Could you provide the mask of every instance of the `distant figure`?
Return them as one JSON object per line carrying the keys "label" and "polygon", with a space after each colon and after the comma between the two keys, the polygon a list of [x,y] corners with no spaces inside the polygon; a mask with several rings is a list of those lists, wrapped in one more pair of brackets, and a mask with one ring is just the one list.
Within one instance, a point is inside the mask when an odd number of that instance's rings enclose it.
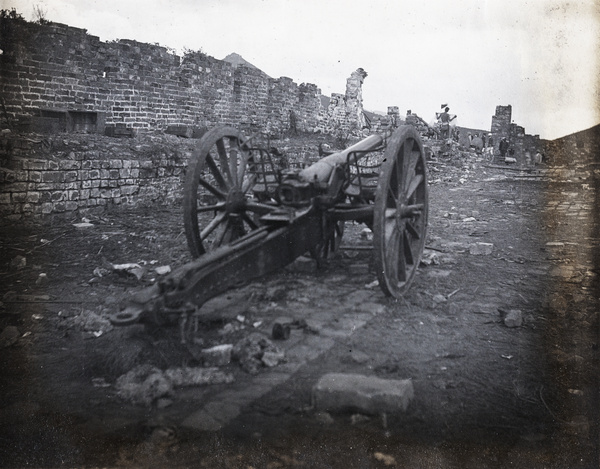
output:
{"label": "distant figure", "polygon": [[482,150],[484,146],[482,138],[476,133],[471,143],[471,147],[477,152],[475,153],[481,154]]}
{"label": "distant figure", "polygon": [[459,142],[460,136],[460,130],[457,128],[455,128],[453,134],[453,139],[456,141],[454,142]]}
{"label": "distant figure", "polygon": [[509,148],[509,144],[508,140],[504,137],[503,137],[500,142],[499,145],[499,150],[502,158],[504,159],[506,158],[506,154]]}
{"label": "distant figure", "polygon": [[517,161],[514,155],[515,155],[515,151],[512,147],[508,149],[508,156],[504,158],[506,159],[503,161],[507,164],[515,164],[518,162]]}
{"label": "distant figure", "polygon": [[450,122],[457,117],[455,116],[450,116],[449,112],[449,107],[446,106],[443,113],[436,113],[436,117],[440,123],[440,127],[441,135],[443,139],[448,139],[449,135]]}
{"label": "distant figure", "polygon": [[487,144],[486,146],[486,136],[483,132],[481,136],[483,147],[484,148],[486,148]]}
{"label": "distant figure", "polygon": [[489,133],[488,136],[488,146],[493,148],[494,146],[493,136],[492,133]]}

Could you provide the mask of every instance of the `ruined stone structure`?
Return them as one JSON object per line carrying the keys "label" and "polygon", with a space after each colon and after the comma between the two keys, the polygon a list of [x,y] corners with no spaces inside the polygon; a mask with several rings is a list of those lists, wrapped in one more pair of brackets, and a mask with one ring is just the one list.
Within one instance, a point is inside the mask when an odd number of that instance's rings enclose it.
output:
{"label": "ruined stone structure", "polygon": [[[596,168],[598,159],[600,154],[600,124],[591,128],[547,142],[544,148],[545,155],[549,163],[558,166],[567,166],[573,171],[590,171],[600,175],[600,169]],[[600,216],[596,211],[596,215]]]}
{"label": "ruined stone structure", "polygon": [[363,111],[362,86],[364,80],[367,76],[367,72],[360,68],[350,74],[352,75],[347,79],[346,90],[346,104],[349,116],[349,122],[356,122],[357,127],[361,129],[366,126],[366,122]]}
{"label": "ruined stone structure", "polygon": [[492,118],[491,131],[496,149],[502,137],[507,138],[511,146],[515,152],[515,157],[519,163],[523,163],[526,151],[528,151],[532,154],[539,150],[543,150],[539,135],[530,135],[525,133],[525,128],[512,122],[512,105],[505,106],[497,106],[495,114]]}
{"label": "ruined stone structure", "polygon": [[361,88],[366,72],[358,68],[348,80],[346,93],[333,110],[321,110],[320,89],[314,84],[297,84],[286,76],[274,80],[258,69],[218,60],[200,52],[192,52],[179,57],[163,47],[130,40],[104,42],[80,29],[54,23],[38,24],[5,15],[0,20],[0,36],[2,87],[4,109],[3,126],[32,131],[80,131],[102,133],[132,129],[138,132],[164,130],[171,126],[187,126],[201,129],[219,124],[228,124],[246,128],[282,132],[290,128],[290,111],[293,110],[297,129],[306,132],[325,131],[332,128],[355,129],[364,126]]}
{"label": "ruined stone structure", "polygon": [[[182,199],[183,178],[191,155],[198,141],[162,133],[139,135],[135,138],[116,138],[95,134],[33,134],[21,135],[3,130],[0,134],[0,219],[18,220],[23,217],[53,214],[73,216],[76,211],[82,216],[91,211],[114,205],[131,206],[160,204],[179,207]],[[291,162],[305,162],[318,157],[317,143],[311,146],[302,144],[283,149]]]}
{"label": "ruined stone structure", "polygon": [[397,106],[388,106],[387,111],[387,115],[389,119],[393,126],[395,125],[399,125],[400,123],[400,118],[399,107]]}
{"label": "ruined stone structure", "polygon": [[26,139],[5,133],[0,140],[0,217],[17,220],[23,216],[68,213],[80,210],[84,212],[109,205],[133,205],[157,202],[168,204],[180,199],[182,178],[195,141],[168,135],[162,135],[142,141],[120,138],[112,138],[93,134],[68,136],[64,134],[42,138],[38,135]]}
{"label": "ruined stone structure", "polygon": [[[297,131],[359,135],[365,123],[362,105],[362,83],[367,74],[360,68],[351,74],[345,94],[333,94],[328,107],[322,109],[320,88],[312,84],[297,84],[288,77],[273,79],[254,67],[233,65],[197,51],[178,57],[163,47],[126,40],[104,42],[80,29],[54,23],[30,23],[15,15],[3,14],[0,18],[0,69],[2,97],[0,104],[0,216],[15,219],[30,215],[82,212],[113,204],[167,203],[180,201],[182,180],[195,141],[176,137],[167,133],[191,137],[199,136],[205,128],[220,124],[232,125],[247,131],[264,131],[270,136],[277,136],[290,129],[291,119]],[[285,150],[291,159],[305,160],[310,153],[317,154],[316,148]]]}
{"label": "ruined stone structure", "polygon": [[363,129],[368,126],[364,113],[362,94],[362,84],[368,73],[361,68],[359,68],[347,79],[346,90],[345,94],[337,93],[332,93],[327,107],[322,109],[319,115],[319,122],[317,130],[322,133],[335,134],[344,134],[354,136],[360,136]]}

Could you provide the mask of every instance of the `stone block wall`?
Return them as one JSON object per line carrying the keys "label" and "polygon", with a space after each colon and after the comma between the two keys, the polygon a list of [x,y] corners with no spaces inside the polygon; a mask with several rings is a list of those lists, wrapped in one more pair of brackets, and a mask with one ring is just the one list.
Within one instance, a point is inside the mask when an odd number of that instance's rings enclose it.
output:
{"label": "stone block wall", "polygon": [[508,137],[512,116],[512,108],[511,104],[506,106],[496,106],[495,114],[492,118],[491,131],[494,137],[494,141],[499,140],[503,137]]}
{"label": "stone block wall", "polygon": [[[320,89],[314,84],[297,84],[287,77],[271,78],[261,71],[244,65],[236,66],[199,52],[188,53],[181,57],[170,52],[164,47],[127,40],[103,42],[81,29],[55,23],[39,24],[5,16],[0,17],[0,69],[5,110],[2,126],[16,128],[19,124],[28,125],[34,117],[39,130],[40,119],[46,119],[46,127],[54,120],[76,119],[89,132],[104,133],[104,126],[129,128],[145,131],[163,130],[172,125],[185,125],[203,128],[223,124],[262,128],[269,127],[276,133],[290,129],[290,110],[294,113],[301,130],[312,132],[334,126],[359,127],[362,111],[361,81],[352,88],[352,116],[344,112],[342,122],[322,122],[339,116],[321,110]],[[59,121],[58,127],[66,127]]]}
{"label": "stone block wall", "polygon": [[504,137],[508,139],[510,145],[514,150],[514,155],[519,163],[525,163],[525,155],[528,150],[532,156],[537,150],[542,151],[542,143],[538,135],[530,135],[525,133],[525,128],[512,122],[512,105],[505,106],[496,106],[495,114],[492,118],[491,131],[493,138],[495,147],[498,148],[500,140]]}
{"label": "stone block wall", "polygon": [[6,136],[0,140],[0,216],[16,220],[23,216],[78,212],[83,214],[92,209],[109,205],[135,205],[159,202],[165,204],[180,201],[183,179],[194,142],[167,135],[142,140],[116,139],[101,136],[83,135],[77,138],[63,134],[55,137],[22,138]]}
{"label": "stone block wall", "polygon": [[547,158],[550,163],[559,166],[563,165],[573,167],[580,165],[589,166],[596,176],[597,181],[600,177],[600,169],[598,166],[600,151],[600,124],[591,128],[550,141],[546,141],[544,147],[544,152]]}
{"label": "stone block wall", "polygon": [[[280,136],[294,124],[295,130],[334,135],[348,140],[360,135],[363,129],[362,84],[367,72],[359,68],[347,79],[346,94],[333,94],[328,109],[322,109],[320,88],[313,84],[297,84],[287,76],[275,79],[252,67],[221,61],[200,52],[188,52],[181,57],[160,46],[129,40],[103,42],[81,29],[55,23],[30,23],[19,17],[3,14],[0,18],[0,69],[2,98],[0,111],[0,216],[16,219],[26,216],[81,213],[108,205],[136,205],[144,203],[180,201],[185,168],[197,139],[179,139],[170,133],[194,137],[203,129],[223,124],[239,127],[247,133],[265,132],[271,139]],[[286,150],[290,163],[307,164],[318,151],[316,142],[314,147]]]}
{"label": "stone block wall", "polygon": [[[200,140],[177,137],[167,134],[141,134],[134,138],[115,138],[94,134],[59,134],[55,135],[35,134],[16,134],[4,131],[0,135],[0,218],[11,220],[49,215],[81,216],[114,205],[138,206],[154,204],[181,207],[185,174],[191,155]],[[287,140],[269,140],[270,146],[274,146],[284,153],[291,168],[300,168],[319,160],[318,141],[311,138],[294,144]],[[327,141],[334,141],[331,136]]]}

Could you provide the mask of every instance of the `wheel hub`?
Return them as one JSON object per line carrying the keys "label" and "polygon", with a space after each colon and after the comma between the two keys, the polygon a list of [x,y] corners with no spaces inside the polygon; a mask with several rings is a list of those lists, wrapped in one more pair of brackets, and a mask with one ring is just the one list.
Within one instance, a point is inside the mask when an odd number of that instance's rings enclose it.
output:
{"label": "wheel hub", "polygon": [[414,205],[410,205],[400,204],[399,209],[398,207],[399,219],[413,218],[419,214],[419,210],[415,208],[415,206]]}
{"label": "wheel hub", "polygon": [[227,213],[237,212],[236,213],[244,211],[246,207],[246,199],[244,193],[240,190],[233,189],[229,192],[227,196],[225,208]]}

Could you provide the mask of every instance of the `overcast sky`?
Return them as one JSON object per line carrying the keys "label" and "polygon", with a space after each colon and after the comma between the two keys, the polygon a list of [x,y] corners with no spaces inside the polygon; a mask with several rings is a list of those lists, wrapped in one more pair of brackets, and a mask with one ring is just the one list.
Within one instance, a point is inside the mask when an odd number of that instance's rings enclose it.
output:
{"label": "overcast sky", "polygon": [[598,0],[458,0],[132,0],[0,0],[3,9],[16,8],[27,20],[34,20],[34,7],[44,12],[45,19],[86,29],[103,40],[129,39],[166,46],[180,53],[183,49],[200,50],[220,60],[234,51],[272,77],[288,76],[298,83],[315,83],[326,96],[336,92],[344,93],[346,80],[355,69],[361,67],[369,73],[363,85],[364,108],[368,110],[385,112],[390,105],[398,105],[402,116],[408,108],[430,121],[442,103],[448,103],[462,127],[489,129],[496,105],[513,105],[513,122],[525,127],[527,133],[552,139],[600,124],[599,46],[600,42],[600,6]]}

